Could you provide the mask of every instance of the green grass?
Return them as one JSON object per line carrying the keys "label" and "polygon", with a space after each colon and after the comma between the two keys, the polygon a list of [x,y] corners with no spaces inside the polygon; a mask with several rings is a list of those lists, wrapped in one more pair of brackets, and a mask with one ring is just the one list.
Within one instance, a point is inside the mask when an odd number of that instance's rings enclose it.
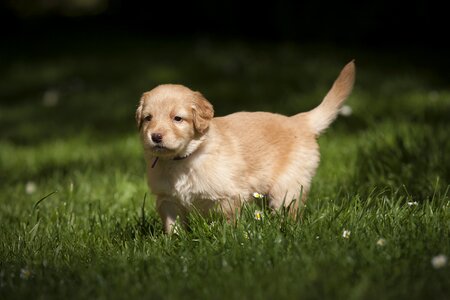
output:
{"label": "green grass", "polygon": [[[87,39],[44,41],[45,50],[33,44],[25,49],[20,44],[9,46],[14,52],[2,52],[0,92],[0,299],[34,298],[39,299],[199,298],[310,299],[448,299],[450,292],[450,266],[434,269],[430,260],[439,253],[450,257],[450,147],[448,130],[450,121],[450,91],[445,84],[444,68],[430,60],[421,64],[415,60],[421,53],[376,53],[362,49],[346,49],[324,45],[254,44],[236,41],[148,41],[142,38],[120,36],[99,41]],[[356,57],[358,70],[356,87],[348,103],[354,109],[351,117],[340,117],[320,139],[322,160],[306,207],[302,207],[302,218],[296,222],[280,212],[272,214],[266,211],[262,220],[254,220],[255,207],[246,207],[236,223],[231,224],[214,215],[211,222],[193,214],[190,229],[171,236],[164,235],[154,208],[154,198],[147,192],[144,161],[134,122],[134,113],[140,93],[161,82],[181,82],[203,92],[215,106],[218,116],[240,110],[263,110],[291,114],[309,109],[318,104],[342,66]],[[53,106],[42,105],[45,93],[56,95],[59,101]],[[343,238],[343,230],[351,231],[350,238]],[[376,245],[379,239],[385,239],[385,246]]]}

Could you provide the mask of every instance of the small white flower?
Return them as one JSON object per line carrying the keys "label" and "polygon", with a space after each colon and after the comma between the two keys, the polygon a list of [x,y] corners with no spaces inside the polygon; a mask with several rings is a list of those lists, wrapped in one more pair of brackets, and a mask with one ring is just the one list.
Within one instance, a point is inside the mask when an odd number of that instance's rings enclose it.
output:
{"label": "small white flower", "polygon": [[59,101],[60,95],[59,91],[55,89],[52,89],[48,90],[44,93],[42,101],[43,106],[48,107],[52,107],[57,105]]}
{"label": "small white flower", "polygon": [[320,239],[320,236],[316,236],[316,238],[315,236],[316,240]]}
{"label": "small white flower", "polygon": [[223,268],[227,268],[229,265],[226,259],[224,258],[222,258],[222,266]]}
{"label": "small white flower", "polygon": [[262,220],[263,216],[263,212],[258,210],[257,209],[254,213],[254,216],[255,220],[259,220],[258,221]]}
{"label": "small white flower", "polygon": [[345,117],[348,117],[352,115],[352,109],[351,107],[347,105],[343,105],[339,111],[339,114]]}
{"label": "small white flower", "polygon": [[418,202],[416,201],[412,202],[407,202],[408,206],[417,206],[418,204]]}
{"label": "small white flower", "polygon": [[21,279],[25,279],[25,280],[30,278],[31,276],[31,271],[27,268],[22,268],[20,271],[20,277]]}
{"label": "small white flower", "polygon": [[264,197],[265,196],[259,193],[255,192],[251,195],[256,199],[263,199]]}
{"label": "small white flower", "polygon": [[344,230],[342,236],[343,238],[348,239],[350,238],[351,231],[347,230]]}
{"label": "small white flower", "polygon": [[179,235],[181,233],[181,229],[179,225],[180,224],[174,224],[174,226],[172,226],[172,234],[175,235]]}
{"label": "small white flower", "polygon": [[30,181],[28,181],[25,186],[25,190],[27,194],[32,194],[36,191],[37,187],[37,186],[34,182]]}
{"label": "small white flower", "polygon": [[376,245],[382,247],[386,245],[386,240],[383,238],[381,238],[377,240]]}
{"label": "small white flower", "polygon": [[448,260],[446,255],[440,254],[441,255],[434,256],[431,261],[432,266],[436,269],[439,269],[444,267],[448,264],[447,263]]}

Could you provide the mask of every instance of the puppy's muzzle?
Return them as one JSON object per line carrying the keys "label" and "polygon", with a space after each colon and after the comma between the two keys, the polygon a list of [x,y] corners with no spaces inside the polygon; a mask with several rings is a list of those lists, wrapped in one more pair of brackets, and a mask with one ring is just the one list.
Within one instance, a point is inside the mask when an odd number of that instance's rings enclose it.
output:
{"label": "puppy's muzzle", "polygon": [[162,138],[163,138],[162,134],[158,133],[152,133],[151,136],[152,141],[156,144],[158,144],[162,142]]}

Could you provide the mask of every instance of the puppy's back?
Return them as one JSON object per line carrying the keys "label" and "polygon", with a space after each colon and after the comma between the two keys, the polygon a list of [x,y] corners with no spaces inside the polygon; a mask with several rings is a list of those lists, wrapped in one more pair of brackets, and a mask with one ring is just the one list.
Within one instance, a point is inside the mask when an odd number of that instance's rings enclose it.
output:
{"label": "puppy's back", "polygon": [[221,157],[230,164],[235,164],[229,167],[240,169],[240,175],[250,178],[255,177],[255,181],[265,182],[269,185],[278,176],[286,170],[294,161],[299,159],[298,153],[309,152],[315,154],[317,150],[316,136],[309,128],[307,118],[303,117],[293,118],[278,114],[263,112],[239,112],[227,116],[214,118],[211,127],[220,137],[220,142],[215,143],[221,145]]}

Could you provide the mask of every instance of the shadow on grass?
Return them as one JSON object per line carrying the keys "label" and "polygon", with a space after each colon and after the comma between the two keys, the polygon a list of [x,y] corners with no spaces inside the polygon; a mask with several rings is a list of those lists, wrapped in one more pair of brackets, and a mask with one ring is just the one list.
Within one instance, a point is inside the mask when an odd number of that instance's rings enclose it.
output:
{"label": "shadow on grass", "polygon": [[[435,193],[445,193],[450,183],[450,155],[450,144],[448,138],[447,125],[439,126],[413,126],[397,129],[391,138],[385,138],[381,137],[372,139],[359,150],[356,166],[355,175],[352,181],[354,190],[364,195],[374,186],[381,188],[400,189],[401,194],[415,201],[423,201],[432,198]],[[441,114],[442,120],[446,119]]]}

